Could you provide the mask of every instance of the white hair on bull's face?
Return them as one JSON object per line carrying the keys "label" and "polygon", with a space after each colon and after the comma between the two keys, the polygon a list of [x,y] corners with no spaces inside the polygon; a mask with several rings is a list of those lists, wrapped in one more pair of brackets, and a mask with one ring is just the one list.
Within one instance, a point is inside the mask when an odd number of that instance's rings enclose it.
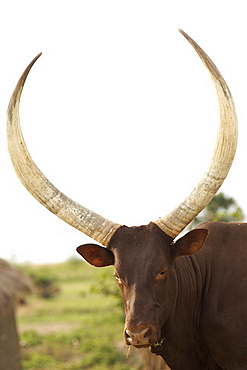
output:
{"label": "white hair on bull's face", "polygon": [[[19,119],[19,107],[21,95],[25,81],[33,65],[41,54],[39,54],[28,66],[21,77],[14,91],[9,104],[7,124],[8,146],[12,162],[16,172],[20,180],[30,193],[42,204],[54,214],[72,226],[86,234],[105,246],[108,246],[110,240],[120,225],[108,220],[84,207],[69,198],[61,192],[46,178],[33,161],[28,151],[21,131]],[[226,83],[215,65],[207,55],[187,34],[180,30],[180,31],[194,48],[202,60],[209,72],[215,86],[218,99],[219,109],[220,123],[213,156],[208,170],[188,197],[170,213],[154,221],[165,233],[174,239],[209,202],[218,190],[228,173],[235,155],[237,140],[237,121],[233,99]]]}

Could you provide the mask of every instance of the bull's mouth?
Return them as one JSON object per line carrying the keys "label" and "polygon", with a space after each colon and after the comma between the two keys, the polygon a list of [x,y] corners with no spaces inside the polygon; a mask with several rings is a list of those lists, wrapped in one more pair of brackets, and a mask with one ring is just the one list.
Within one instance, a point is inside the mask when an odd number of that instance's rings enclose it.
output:
{"label": "bull's mouth", "polygon": [[[157,341],[154,343],[147,344],[141,345],[135,344],[134,346],[132,343],[132,346],[138,349],[145,348],[153,347],[157,347],[162,346],[163,342],[165,341],[165,337],[163,338],[159,341]],[[129,345],[131,345],[130,342]]]}
{"label": "bull's mouth", "polygon": [[143,345],[131,345],[134,347],[138,349],[147,348],[151,347],[153,345],[151,344],[147,344]]}

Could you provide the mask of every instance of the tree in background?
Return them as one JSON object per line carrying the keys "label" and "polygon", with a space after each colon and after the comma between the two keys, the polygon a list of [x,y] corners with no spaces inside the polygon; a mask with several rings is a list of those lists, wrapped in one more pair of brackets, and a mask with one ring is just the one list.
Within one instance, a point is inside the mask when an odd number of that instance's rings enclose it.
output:
{"label": "tree in background", "polygon": [[233,222],[240,222],[244,220],[244,215],[242,210],[233,197],[228,197],[222,192],[216,194],[213,198],[201,213],[194,219],[190,225],[189,230],[195,227],[202,222],[207,221]]}

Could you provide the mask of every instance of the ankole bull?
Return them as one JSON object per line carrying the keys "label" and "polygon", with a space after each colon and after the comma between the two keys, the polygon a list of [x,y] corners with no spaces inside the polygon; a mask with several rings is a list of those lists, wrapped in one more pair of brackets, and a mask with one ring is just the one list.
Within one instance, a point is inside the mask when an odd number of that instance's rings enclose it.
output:
{"label": "ankole bull", "polygon": [[179,239],[174,241],[178,235],[209,202],[222,184],[231,166],[235,153],[237,141],[237,122],[234,104],[229,88],[215,65],[202,49],[187,35],[181,31],[200,57],[209,72],[215,87],[219,108],[220,123],[213,156],[208,170],[189,196],[170,213],[145,226],[129,227],[112,222],[74,202],[56,188],[35,165],[25,145],[19,122],[19,107],[22,90],[29,72],[39,55],[30,64],[20,78],[9,104],[7,130],[9,152],[17,175],[29,192],[42,204],[61,219],[91,237],[103,246],[88,244],[78,247],[78,252],[91,264],[98,267],[115,265],[115,276],[122,293],[126,317],[124,335],[126,344],[139,348],[151,346],[151,351],[163,357],[171,369],[187,370],[218,369],[247,369],[247,224],[231,224],[212,222],[202,224]]}

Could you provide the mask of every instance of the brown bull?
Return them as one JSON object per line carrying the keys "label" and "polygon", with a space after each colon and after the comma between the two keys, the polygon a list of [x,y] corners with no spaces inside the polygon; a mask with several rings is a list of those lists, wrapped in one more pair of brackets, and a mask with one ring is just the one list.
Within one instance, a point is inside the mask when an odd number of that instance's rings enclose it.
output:
{"label": "brown bull", "polygon": [[189,196],[169,214],[160,218],[146,226],[134,227],[121,226],[102,217],[74,202],[54,187],[36,166],[27,150],[19,124],[19,106],[22,90],[29,71],[38,57],[33,60],[22,75],[12,96],[8,111],[8,143],[10,155],[17,175],[28,190],[38,201],[63,220],[91,237],[105,247],[89,244],[78,247],[78,252],[90,263],[98,267],[114,265],[116,278],[122,292],[126,317],[124,336],[127,344],[137,347],[151,347],[152,352],[161,355],[172,369],[187,370],[218,369],[247,369],[247,275],[245,271],[247,267],[247,224],[205,223],[174,242],[175,238],[208,203],[222,184],[231,166],[235,153],[237,141],[237,122],[234,104],[229,89],[217,68],[201,48],[187,35],[181,31],[197,52],[208,70],[215,86],[219,105],[220,124],[213,156],[208,170]]}

